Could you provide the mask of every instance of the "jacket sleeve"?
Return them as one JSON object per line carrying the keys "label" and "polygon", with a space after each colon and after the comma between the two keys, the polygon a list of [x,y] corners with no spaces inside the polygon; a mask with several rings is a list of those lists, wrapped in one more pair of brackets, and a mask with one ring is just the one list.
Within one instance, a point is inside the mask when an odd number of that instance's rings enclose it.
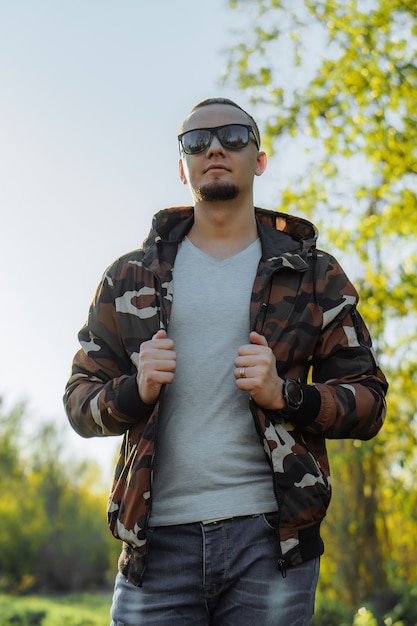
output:
{"label": "jacket sleeve", "polygon": [[323,316],[321,330],[311,362],[311,384],[304,384],[306,400],[298,412],[290,418],[293,423],[313,434],[324,436],[328,438],[354,438],[366,440],[376,435],[382,427],[386,413],[386,405],[385,398],[388,387],[387,381],[377,362],[369,332],[357,309],[358,294],[335,259],[331,257],[327,267],[324,291],[322,295]]}
{"label": "jacket sleeve", "polygon": [[343,318],[325,330],[321,339],[321,352],[316,357],[313,369],[313,382],[320,394],[320,409],[312,428],[321,431],[327,438],[354,438],[366,440],[376,435],[382,427],[386,413],[385,397],[388,386],[385,376],[378,366],[372,347],[370,335],[356,307],[348,311]]}
{"label": "jacket sleeve", "polygon": [[[84,437],[115,435],[121,434],[140,421],[146,422],[155,407],[142,402],[137,391],[136,378],[138,352],[130,357],[122,341],[114,295],[112,275],[107,272],[97,290],[90,308],[87,322],[80,331],[78,336],[81,347],[73,359],[71,375],[67,383],[64,396],[64,404],[69,421],[76,432]],[[139,350],[140,339],[137,340]]]}

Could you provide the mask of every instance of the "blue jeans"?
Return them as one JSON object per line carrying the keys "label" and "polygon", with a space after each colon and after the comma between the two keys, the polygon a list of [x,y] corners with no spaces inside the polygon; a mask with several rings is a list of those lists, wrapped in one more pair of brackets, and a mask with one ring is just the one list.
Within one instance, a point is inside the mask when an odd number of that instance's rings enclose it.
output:
{"label": "blue jeans", "polygon": [[155,527],[148,530],[149,556],[142,588],[137,588],[119,573],[116,578],[111,613],[111,626],[292,626],[307,626],[314,611],[314,601],[319,572],[319,558],[289,569],[285,579],[277,567],[278,551],[276,534],[270,523],[275,514],[269,514],[236,518],[209,524],[195,523],[178,526]]}

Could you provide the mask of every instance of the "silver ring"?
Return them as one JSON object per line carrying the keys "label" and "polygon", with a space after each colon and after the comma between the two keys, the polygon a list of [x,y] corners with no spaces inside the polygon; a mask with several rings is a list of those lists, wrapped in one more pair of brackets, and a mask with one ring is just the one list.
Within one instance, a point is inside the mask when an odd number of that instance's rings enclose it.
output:
{"label": "silver ring", "polygon": [[244,378],[246,377],[245,370],[246,372],[246,367],[241,367],[239,370],[239,376],[240,378]]}

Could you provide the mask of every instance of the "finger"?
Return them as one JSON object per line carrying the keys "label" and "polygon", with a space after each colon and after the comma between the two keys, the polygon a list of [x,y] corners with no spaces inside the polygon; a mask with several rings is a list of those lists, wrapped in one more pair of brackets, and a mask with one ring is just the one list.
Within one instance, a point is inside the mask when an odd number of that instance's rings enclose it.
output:
{"label": "finger", "polygon": [[166,377],[167,377],[171,380],[175,373],[176,368],[175,366],[175,362],[163,362],[159,361],[157,366],[153,367],[146,367],[142,368],[138,374],[140,380],[147,384],[162,383],[167,382]]}
{"label": "finger", "polygon": [[165,330],[161,329],[152,337],[151,342],[156,342],[157,346],[163,349],[170,349],[173,347],[173,343],[172,339],[169,339]]}
{"label": "finger", "polygon": [[247,368],[256,366],[258,364],[258,360],[257,355],[251,355],[247,354],[249,355],[243,355],[236,358],[234,363],[236,368],[239,369],[245,367]]}
{"label": "finger", "polygon": [[253,331],[250,334],[250,339],[252,343],[243,345],[238,350],[238,354],[242,355],[261,354],[270,350],[267,341],[265,337]]}
{"label": "finger", "polygon": [[155,335],[149,340],[142,343],[139,348],[139,359],[142,360],[151,361],[155,359],[176,359],[176,354],[174,350],[174,343],[172,339],[167,337],[165,331],[160,331],[166,335],[159,338]]}
{"label": "finger", "polygon": [[153,348],[148,350],[144,349],[140,354],[140,362],[143,366],[146,364],[151,367],[154,366],[159,370],[159,362],[171,362],[176,363],[176,353],[169,349],[157,349]]}
{"label": "finger", "polygon": [[253,330],[250,334],[250,339],[252,343],[253,344],[257,345],[268,346],[268,342],[264,336],[254,331]]}
{"label": "finger", "polygon": [[238,380],[242,380],[248,377],[248,367],[243,365],[241,366],[237,366],[234,370],[234,377]]}
{"label": "finger", "polygon": [[233,372],[236,379],[245,379],[257,377],[262,377],[264,372],[268,369],[261,364],[244,362],[243,361],[235,364],[235,368]]}
{"label": "finger", "polygon": [[259,359],[263,360],[266,356],[272,353],[271,347],[267,346],[254,344],[248,344],[239,347],[238,351],[238,355],[235,359],[246,359],[248,363],[251,362],[256,363]]}
{"label": "finger", "polygon": [[148,353],[153,350],[157,349],[164,350],[172,350],[174,346],[173,340],[167,337],[166,331],[161,329],[154,334],[151,339],[142,343],[140,347],[140,353]]}
{"label": "finger", "polygon": [[151,351],[148,354],[150,358],[160,359],[167,360],[176,358],[176,353],[172,350],[173,344],[169,343],[171,344],[164,345],[166,344],[158,345],[157,347],[153,347]]}

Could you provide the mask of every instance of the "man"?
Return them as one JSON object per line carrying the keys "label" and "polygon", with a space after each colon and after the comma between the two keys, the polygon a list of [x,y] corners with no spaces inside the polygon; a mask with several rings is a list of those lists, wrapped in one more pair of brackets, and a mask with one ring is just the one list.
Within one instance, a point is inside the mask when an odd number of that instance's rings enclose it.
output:
{"label": "man", "polygon": [[310,623],[323,545],[319,529],[330,499],[330,480],[324,438],[371,438],[380,430],[385,412],[386,380],[374,360],[369,334],[356,308],[358,295],[334,257],[316,249],[315,226],[300,218],[253,207],[253,180],[266,170],[266,154],[260,150],[259,130],[252,117],[231,100],[215,98],[197,104],[181,125],[179,171],[182,182],[189,185],[195,206],[159,211],[143,247],[117,260],[105,273],[79,337],[82,349],[76,354],[64,401],[72,427],[83,437],[125,434],[108,509],[110,529],[124,542],[113,595],[112,626],[158,625],[301,626]]}

